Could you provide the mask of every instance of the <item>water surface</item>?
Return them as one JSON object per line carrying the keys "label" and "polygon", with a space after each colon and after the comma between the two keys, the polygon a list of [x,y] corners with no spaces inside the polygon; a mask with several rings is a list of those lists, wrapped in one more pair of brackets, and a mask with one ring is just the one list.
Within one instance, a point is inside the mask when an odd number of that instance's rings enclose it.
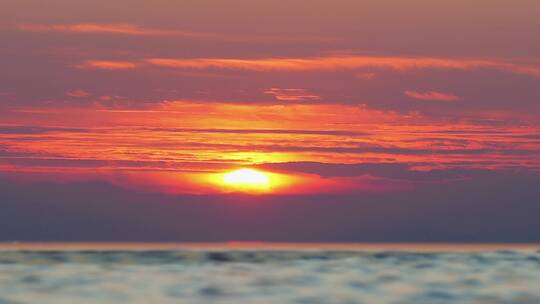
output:
{"label": "water surface", "polygon": [[272,244],[254,243],[200,244],[15,244],[0,245],[0,304],[23,303],[413,303],[540,303],[540,247],[535,245],[431,245],[397,244],[390,245],[368,244],[357,245],[345,244]]}

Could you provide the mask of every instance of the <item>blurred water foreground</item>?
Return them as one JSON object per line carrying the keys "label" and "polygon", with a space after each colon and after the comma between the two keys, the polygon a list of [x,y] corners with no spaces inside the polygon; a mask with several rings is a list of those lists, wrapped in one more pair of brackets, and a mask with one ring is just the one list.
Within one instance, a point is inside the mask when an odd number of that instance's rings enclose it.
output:
{"label": "blurred water foreground", "polygon": [[404,304],[471,303],[540,303],[540,249],[534,246],[515,246],[397,245],[302,245],[294,244],[272,245],[256,244],[246,245],[223,245],[201,244],[197,245],[113,244],[98,245],[94,244],[63,245],[59,244],[7,244],[0,246],[0,304],[31,303],[237,303],[396,303]]}

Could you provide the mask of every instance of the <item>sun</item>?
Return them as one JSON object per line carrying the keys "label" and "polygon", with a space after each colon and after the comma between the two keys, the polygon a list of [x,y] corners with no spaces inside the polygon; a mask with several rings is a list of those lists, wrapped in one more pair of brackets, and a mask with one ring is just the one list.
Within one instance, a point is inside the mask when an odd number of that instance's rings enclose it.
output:
{"label": "sun", "polygon": [[223,180],[224,184],[237,187],[256,188],[267,188],[270,184],[270,180],[269,176],[265,173],[257,170],[244,168],[242,169],[236,170],[226,174],[223,176]]}
{"label": "sun", "polygon": [[217,190],[226,192],[227,193],[235,192],[253,194],[260,194],[283,193],[282,191],[289,189],[293,183],[297,182],[297,180],[289,175],[281,173],[266,171],[246,167],[231,171],[211,174],[207,175],[207,181],[211,183]]}

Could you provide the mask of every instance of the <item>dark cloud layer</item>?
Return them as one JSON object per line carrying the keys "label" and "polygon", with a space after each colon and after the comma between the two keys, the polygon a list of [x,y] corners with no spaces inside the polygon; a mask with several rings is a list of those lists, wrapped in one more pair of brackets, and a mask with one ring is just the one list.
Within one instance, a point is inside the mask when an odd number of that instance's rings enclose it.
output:
{"label": "dark cloud layer", "polygon": [[29,135],[38,134],[42,134],[58,132],[73,132],[78,133],[83,132],[87,132],[87,130],[82,128],[68,128],[56,127],[34,126],[0,126],[0,134],[4,134],[23,135],[27,134]]}
{"label": "dark cloud layer", "polygon": [[29,184],[16,183],[3,179],[0,188],[0,199],[2,203],[0,241],[225,241],[230,240],[261,241],[405,242],[539,242],[540,223],[537,219],[540,209],[539,175],[534,173],[493,173],[472,175],[466,180],[400,193],[365,193],[350,195],[245,196],[241,195],[207,196],[182,195],[174,196],[125,190],[100,182],[58,184],[50,183],[32,184],[32,191],[28,191]]}
{"label": "dark cloud layer", "polygon": [[[403,163],[371,163],[349,164],[335,164],[311,162],[291,162],[289,163],[271,163],[260,165],[260,168],[271,170],[281,170],[289,172],[294,172],[314,174],[324,177],[342,177],[367,175],[391,179],[398,179],[412,181],[427,181],[436,182],[466,178],[470,178],[472,176],[484,178],[493,174],[492,170],[485,169],[463,168],[436,169],[425,171],[414,170],[414,166],[423,165],[417,164],[411,165]],[[512,171],[498,171],[498,173],[508,174]]]}

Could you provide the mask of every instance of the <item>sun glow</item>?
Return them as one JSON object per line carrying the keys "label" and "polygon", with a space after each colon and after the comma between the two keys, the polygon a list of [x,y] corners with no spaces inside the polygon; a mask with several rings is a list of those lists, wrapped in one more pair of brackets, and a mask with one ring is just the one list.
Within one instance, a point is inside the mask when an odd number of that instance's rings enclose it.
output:
{"label": "sun glow", "polygon": [[270,183],[270,179],[268,175],[262,172],[252,169],[241,169],[228,173],[223,176],[223,182],[227,185],[244,187],[255,188],[264,188],[268,187]]}
{"label": "sun glow", "polygon": [[249,168],[238,168],[240,169],[219,173],[210,173],[201,175],[200,183],[210,185],[213,189],[221,192],[230,193],[236,192],[252,194],[293,193],[302,192],[309,183],[308,177],[297,175],[292,175],[284,173],[265,171]]}

